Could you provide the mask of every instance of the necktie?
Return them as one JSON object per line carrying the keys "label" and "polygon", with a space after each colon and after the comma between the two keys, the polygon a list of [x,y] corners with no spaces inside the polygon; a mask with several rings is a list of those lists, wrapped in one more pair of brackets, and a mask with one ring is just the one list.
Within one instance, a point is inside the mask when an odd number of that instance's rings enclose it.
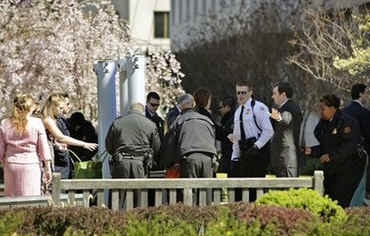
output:
{"label": "necktie", "polygon": [[244,129],[243,120],[244,107],[243,104],[241,110],[240,115],[240,119],[239,117],[240,121],[240,128],[241,136],[241,140],[245,140],[246,138]]}

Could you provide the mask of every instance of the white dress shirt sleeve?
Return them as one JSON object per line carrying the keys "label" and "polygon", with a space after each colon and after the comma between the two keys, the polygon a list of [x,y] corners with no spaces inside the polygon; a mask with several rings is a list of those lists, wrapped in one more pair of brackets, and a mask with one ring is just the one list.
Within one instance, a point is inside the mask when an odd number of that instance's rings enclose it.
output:
{"label": "white dress shirt sleeve", "polygon": [[274,133],[274,132],[270,119],[270,115],[267,106],[262,103],[257,102],[255,108],[254,113],[256,117],[256,121],[258,125],[262,131],[259,138],[258,139],[255,144],[260,149],[271,139]]}

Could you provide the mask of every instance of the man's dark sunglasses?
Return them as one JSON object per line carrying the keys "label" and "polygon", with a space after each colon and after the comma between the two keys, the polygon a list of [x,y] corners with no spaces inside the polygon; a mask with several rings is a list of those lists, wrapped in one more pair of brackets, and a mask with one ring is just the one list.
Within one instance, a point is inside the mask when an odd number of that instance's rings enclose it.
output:
{"label": "man's dark sunglasses", "polygon": [[150,103],[151,106],[153,107],[157,107],[161,104]]}
{"label": "man's dark sunglasses", "polygon": [[246,91],[237,91],[237,95],[245,95],[249,92]]}

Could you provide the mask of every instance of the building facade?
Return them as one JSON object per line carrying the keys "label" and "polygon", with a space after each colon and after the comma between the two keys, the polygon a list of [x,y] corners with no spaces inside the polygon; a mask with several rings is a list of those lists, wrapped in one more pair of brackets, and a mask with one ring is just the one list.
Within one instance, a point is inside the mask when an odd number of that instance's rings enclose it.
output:
{"label": "building facade", "polygon": [[150,46],[160,47],[164,49],[170,49],[170,0],[111,0],[115,8],[121,19],[125,20],[130,26],[130,35],[133,42],[139,46],[144,48]]}
{"label": "building facade", "polygon": [[[185,49],[193,43],[196,36],[194,32],[197,27],[201,28],[204,22],[214,21],[216,25],[220,23],[220,19],[229,17],[238,14],[247,18],[251,15],[264,4],[276,4],[284,14],[289,14],[293,12],[308,1],[290,0],[279,1],[275,0],[171,0],[170,34],[171,42],[171,49],[174,51]],[[331,8],[354,8],[370,1],[370,0],[311,0],[311,6],[315,8],[321,7],[330,9]],[[242,14],[240,9],[244,9]],[[203,31],[203,35],[208,33]],[[281,19],[285,19],[283,15]]]}

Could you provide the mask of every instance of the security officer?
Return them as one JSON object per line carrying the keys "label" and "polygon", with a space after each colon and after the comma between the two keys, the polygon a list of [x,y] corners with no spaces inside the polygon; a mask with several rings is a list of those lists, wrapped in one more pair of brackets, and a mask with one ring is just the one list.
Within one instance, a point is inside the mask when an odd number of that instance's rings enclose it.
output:
{"label": "security officer", "polygon": [[[160,140],[156,126],[156,125],[144,116],[144,106],[139,103],[131,105],[128,115],[119,118],[114,121],[111,126],[106,137],[105,143],[107,152],[112,155],[111,170],[112,178],[144,178],[146,177],[151,166],[152,156],[158,153],[160,146]],[[138,201],[138,197],[136,192],[135,201]],[[121,207],[123,203],[121,200]]]}
{"label": "security officer", "polygon": [[[258,101],[254,100],[252,88],[246,81],[241,81],[236,86],[236,93],[239,105],[234,115],[233,144],[231,177],[265,177],[266,171],[269,164],[269,157],[270,151],[269,142],[274,133],[270,120],[270,115],[266,105]],[[256,200],[255,191],[251,191],[250,201]],[[239,192],[236,197],[236,200],[240,200]]]}
{"label": "security officer", "polygon": [[[176,151],[180,161],[180,177],[185,178],[211,178],[213,174],[212,161],[216,154],[215,139],[215,127],[213,123],[209,118],[194,111],[193,112],[194,100],[193,96],[189,94],[184,94],[179,100],[182,110],[182,114],[175,120],[170,132],[172,138],[171,139],[170,145],[176,145]],[[197,204],[197,194],[193,193],[193,202]],[[210,202],[210,195],[208,195],[208,202]]]}
{"label": "security officer", "polygon": [[[360,131],[357,121],[348,115],[339,110],[340,102],[339,98],[334,95],[325,95],[320,101],[321,119],[314,131],[315,135],[319,141],[321,145],[310,148],[306,148],[305,153],[310,154],[314,157],[319,157],[324,166],[324,181],[325,193],[334,200],[337,200],[342,207],[354,206],[363,204],[364,196],[364,192],[358,195],[356,190],[362,178],[365,178],[364,172],[366,163],[366,157],[359,155]],[[354,199],[355,191],[357,196]]]}

